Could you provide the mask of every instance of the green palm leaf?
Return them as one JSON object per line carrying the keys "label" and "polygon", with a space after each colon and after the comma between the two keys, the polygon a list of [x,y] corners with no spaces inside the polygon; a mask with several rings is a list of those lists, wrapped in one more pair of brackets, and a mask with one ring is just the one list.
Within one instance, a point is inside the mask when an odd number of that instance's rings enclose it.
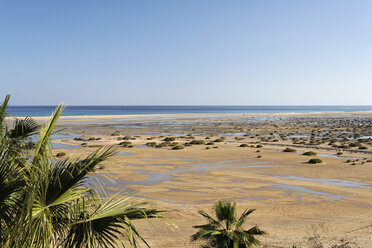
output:
{"label": "green palm leaf", "polygon": [[243,248],[256,246],[260,244],[260,243],[256,236],[266,234],[256,226],[255,226],[247,230],[244,229],[244,225],[247,221],[248,215],[252,213],[255,209],[245,210],[240,217],[236,219],[236,202],[219,201],[214,205],[214,209],[217,219],[216,220],[206,213],[202,211],[198,213],[207,219],[208,223],[209,224],[193,226],[199,230],[190,237],[192,241],[202,240],[207,242],[201,245],[201,247],[230,248]]}

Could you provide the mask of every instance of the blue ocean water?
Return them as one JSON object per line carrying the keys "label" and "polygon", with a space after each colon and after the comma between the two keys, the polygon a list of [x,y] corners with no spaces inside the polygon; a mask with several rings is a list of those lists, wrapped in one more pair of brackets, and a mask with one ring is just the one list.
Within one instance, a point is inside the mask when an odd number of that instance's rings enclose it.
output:
{"label": "blue ocean water", "polygon": [[[281,106],[275,105],[271,106],[265,105],[257,106],[253,105],[231,106],[215,105],[217,106],[207,106],[202,106],[69,106],[63,111],[63,116],[72,116],[107,115],[137,115],[160,114],[207,114],[230,113],[300,113],[323,112],[347,112],[368,111],[372,111],[372,105],[358,106]],[[7,110],[8,113],[14,116],[50,116],[57,106],[9,106]]]}

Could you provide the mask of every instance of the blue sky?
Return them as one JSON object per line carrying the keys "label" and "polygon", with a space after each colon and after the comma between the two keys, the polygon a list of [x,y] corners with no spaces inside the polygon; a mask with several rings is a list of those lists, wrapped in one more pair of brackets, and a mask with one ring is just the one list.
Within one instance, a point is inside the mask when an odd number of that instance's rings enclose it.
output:
{"label": "blue sky", "polygon": [[32,0],[17,1],[5,0],[0,2],[0,94],[12,93],[12,105],[48,105],[63,102],[69,105],[196,105],[202,104],[243,105],[372,105],[372,1],[315,0],[309,1],[288,0],[256,1],[182,0],[156,1],[117,1],[85,0],[44,1]]}

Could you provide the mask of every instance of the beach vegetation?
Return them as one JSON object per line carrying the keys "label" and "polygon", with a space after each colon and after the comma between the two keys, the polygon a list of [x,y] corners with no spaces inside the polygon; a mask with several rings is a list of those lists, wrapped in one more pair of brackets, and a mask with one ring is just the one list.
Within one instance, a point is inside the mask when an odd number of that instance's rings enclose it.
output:
{"label": "beach vegetation", "polygon": [[173,145],[172,150],[179,150],[184,149],[184,146],[178,145],[174,146]]}
{"label": "beach vegetation", "polygon": [[190,143],[190,144],[195,145],[201,145],[205,144],[205,141],[203,140],[192,140]]}
{"label": "beach vegetation", "polygon": [[62,157],[66,156],[66,153],[65,152],[60,152],[56,154],[56,157],[60,158],[58,157]]}
{"label": "beach vegetation", "polygon": [[324,162],[320,159],[316,158],[312,159],[311,158],[308,162],[308,163],[313,164],[323,163]]}
{"label": "beach vegetation", "polygon": [[283,152],[297,152],[297,150],[292,148],[288,148],[288,147],[284,149]]}
{"label": "beach vegetation", "polygon": [[175,137],[167,137],[163,139],[163,141],[168,142],[175,141]]}
{"label": "beach vegetation", "polygon": [[236,202],[220,201],[215,204],[213,208],[216,218],[201,210],[197,212],[206,219],[207,223],[202,225],[197,225],[193,227],[199,230],[191,236],[191,241],[204,241],[201,247],[232,248],[238,248],[260,246],[260,241],[256,238],[265,234],[266,233],[257,226],[254,226],[249,228],[245,228],[249,215],[255,211],[255,209],[246,209],[238,218],[236,212]]}
{"label": "beach vegetation", "polygon": [[316,156],[317,154],[318,153],[311,151],[307,151],[309,152],[305,152],[301,155],[310,156]]}
{"label": "beach vegetation", "polygon": [[157,143],[155,142],[147,142],[146,145],[148,147],[156,147]]}
{"label": "beach vegetation", "polygon": [[119,145],[123,147],[127,147],[127,148],[131,146],[132,144],[133,146],[132,142],[126,141],[122,141],[124,142],[120,142]]}
{"label": "beach vegetation", "polygon": [[249,145],[247,144],[242,144],[238,147],[249,147]]}
{"label": "beach vegetation", "polygon": [[136,138],[134,137],[129,136],[125,136],[120,139],[125,140],[136,140]]}

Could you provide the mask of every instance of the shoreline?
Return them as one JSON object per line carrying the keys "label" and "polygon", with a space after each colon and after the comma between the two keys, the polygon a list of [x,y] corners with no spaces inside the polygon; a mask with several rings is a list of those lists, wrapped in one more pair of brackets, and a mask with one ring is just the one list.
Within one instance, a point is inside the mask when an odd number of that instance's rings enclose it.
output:
{"label": "shoreline", "polygon": [[[267,117],[284,116],[284,117],[291,116],[311,116],[313,115],[322,116],[341,115],[339,116],[368,115],[372,115],[372,111],[357,111],[353,112],[310,112],[306,113],[298,112],[272,113],[207,113],[203,114],[199,113],[189,114],[147,114],[125,115],[87,115],[65,116],[60,116],[59,120],[65,120],[69,119],[74,120],[99,119],[119,119],[142,118],[149,118],[180,117],[180,118],[185,117],[226,117],[230,116],[234,117],[238,116],[251,117],[262,117],[269,116]],[[46,120],[50,118],[50,116],[29,116],[36,120]],[[8,118],[24,118],[27,116],[15,116],[13,117],[5,117]]]}

